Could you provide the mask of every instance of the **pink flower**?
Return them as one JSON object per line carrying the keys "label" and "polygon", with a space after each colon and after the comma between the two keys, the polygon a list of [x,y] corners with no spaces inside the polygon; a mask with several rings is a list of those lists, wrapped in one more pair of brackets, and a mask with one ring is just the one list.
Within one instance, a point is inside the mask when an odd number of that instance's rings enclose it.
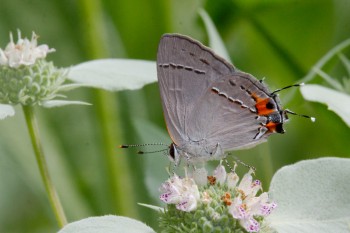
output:
{"label": "pink flower", "polygon": [[177,209],[187,212],[189,212],[196,209],[198,200],[199,202],[200,196],[199,191],[197,186],[192,178],[180,178],[176,175],[172,176],[164,183],[163,183],[160,189],[161,192],[160,199],[164,202],[168,204],[175,204]]}
{"label": "pink flower", "polygon": [[221,164],[222,162],[220,161],[220,165],[216,167],[216,168],[213,173],[213,175],[216,179],[216,182],[220,184],[221,185],[223,185],[225,183],[227,175],[225,167]]}
{"label": "pink flower", "polygon": [[273,202],[271,203],[268,202],[268,194],[265,192],[260,195],[261,196],[256,197],[257,192],[261,189],[261,182],[258,180],[253,180],[251,174],[254,172],[251,170],[246,174],[245,174],[237,188],[238,195],[233,199],[232,205],[229,206],[229,213],[235,218],[240,220],[241,226],[245,228],[249,232],[257,232],[260,230],[260,226],[258,222],[253,218],[256,216],[266,216],[270,214],[273,209],[277,207],[277,204]]}

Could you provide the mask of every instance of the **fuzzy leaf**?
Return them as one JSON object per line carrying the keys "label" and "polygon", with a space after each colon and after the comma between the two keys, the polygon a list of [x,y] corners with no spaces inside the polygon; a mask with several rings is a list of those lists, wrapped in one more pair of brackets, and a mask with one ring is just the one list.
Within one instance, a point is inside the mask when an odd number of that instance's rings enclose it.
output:
{"label": "fuzzy leaf", "polygon": [[141,203],[138,203],[139,205],[145,207],[156,211],[162,213],[164,213],[164,208],[162,207],[160,207],[153,205]]}
{"label": "fuzzy leaf", "polygon": [[3,119],[5,119],[7,117],[14,116],[15,112],[14,108],[10,105],[4,104],[0,104],[0,120]]}
{"label": "fuzzy leaf", "polygon": [[156,232],[145,224],[139,221],[130,218],[119,216],[107,215],[109,216],[95,217],[90,217],[79,221],[73,222],[67,225],[57,233],[102,233],[100,232],[107,233],[126,233],[124,232],[133,233],[151,233]]}
{"label": "fuzzy leaf", "polygon": [[98,60],[95,60],[82,63],[72,67],[68,75],[68,79],[78,83],[80,83],[91,86],[91,87],[100,88],[111,91],[128,90],[133,90],[141,88],[145,85],[157,81],[156,67],[156,63],[152,61],[137,60],[129,59],[102,59]]}
{"label": "fuzzy leaf", "polygon": [[350,95],[328,88],[318,85],[306,85],[301,87],[301,92],[303,96],[306,100],[313,101],[325,104],[328,106],[328,109],[334,112],[343,119],[343,120],[350,128]]}
{"label": "fuzzy leaf", "polygon": [[77,88],[84,87],[90,87],[90,86],[83,84],[78,83],[75,83],[71,84],[65,84],[58,87],[56,91],[58,92],[59,91],[68,91],[73,90]]}
{"label": "fuzzy leaf", "polygon": [[61,100],[49,100],[42,103],[41,106],[48,108],[59,107],[70,105],[90,105],[92,104],[85,102],[81,101],[77,101]]}
{"label": "fuzzy leaf", "polygon": [[275,230],[280,233],[292,233],[296,232],[303,233],[323,233],[334,232],[341,233],[350,232],[350,194],[350,187],[349,183],[350,171],[350,159],[340,158],[322,158],[318,159],[302,161],[290,166],[286,166],[277,171],[272,180],[269,191],[271,199],[277,203],[278,207],[266,219]]}

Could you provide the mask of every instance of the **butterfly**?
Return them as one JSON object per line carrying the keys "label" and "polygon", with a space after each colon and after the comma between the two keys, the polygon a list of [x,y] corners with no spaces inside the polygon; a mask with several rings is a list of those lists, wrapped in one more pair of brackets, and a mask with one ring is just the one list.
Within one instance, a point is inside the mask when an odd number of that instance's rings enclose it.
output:
{"label": "butterfly", "polygon": [[[228,151],[252,147],[265,141],[271,135],[275,133],[284,134],[283,124],[288,121],[287,113],[296,114],[288,110],[284,110],[276,93],[284,88],[271,92],[263,81],[257,79],[250,74],[240,71],[231,64],[210,49],[199,42],[187,36],[176,34],[164,34],[160,41],[157,56],[157,71],[160,93],[166,126],[172,141],[169,152],[169,157],[178,165],[181,158],[185,158],[190,164],[212,160],[222,159]],[[300,86],[296,84],[290,86]]]}

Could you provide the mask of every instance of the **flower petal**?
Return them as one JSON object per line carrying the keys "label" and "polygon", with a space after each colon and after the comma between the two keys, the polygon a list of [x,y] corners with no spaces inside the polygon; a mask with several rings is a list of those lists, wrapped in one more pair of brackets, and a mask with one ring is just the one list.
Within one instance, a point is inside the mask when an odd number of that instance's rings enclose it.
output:
{"label": "flower petal", "polygon": [[81,101],[77,101],[61,100],[49,100],[41,103],[41,107],[42,106],[47,108],[58,107],[69,105],[90,105],[92,104],[85,102]]}
{"label": "flower petal", "polygon": [[286,166],[277,171],[271,182],[270,189],[270,197],[278,204],[278,208],[265,218],[277,232],[306,232],[311,233],[315,232],[319,233],[332,232],[342,233],[349,232],[350,212],[350,187],[349,183],[350,171],[350,159],[338,158],[321,158],[312,160],[302,161],[290,166]]}
{"label": "flower petal", "polygon": [[101,233],[99,232],[108,233],[122,233],[126,232],[131,233],[154,233],[155,231],[142,222],[129,218],[120,216],[116,216],[108,215],[110,216],[94,217],[90,217],[79,221],[73,222],[67,225],[57,233]]}
{"label": "flower petal", "polygon": [[196,169],[195,170],[193,173],[193,178],[195,182],[198,186],[203,186],[207,184],[207,178],[208,174],[207,170],[203,167]]}
{"label": "flower petal", "polygon": [[229,174],[228,172],[227,179],[227,185],[229,189],[234,189],[236,186],[239,180],[239,178],[237,174],[232,172],[230,172]]}
{"label": "flower petal", "polygon": [[13,107],[13,106],[5,104],[0,104],[0,120],[3,119],[5,119],[7,117],[14,116],[15,112],[14,108]]}
{"label": "flower petal", "polygon": [[244,219],[243,218],[240,222],[241,226],[242,226],[249,232],[259,232],[260,228],[260,224],[252,217]]}
{"label": "flower petal", "polygon": [[213,173],[213,175],[216,179],[217,183],[221,184],[222,186],[225,183],[227,175],[225,167],[221,164],[221,161],[220,163],[216,168]]}
{"label": "flower petal", "polygon": [[318,85],[306,85],[301,87],[301,92],[304,98],[310,101],[314,101],[328,105],[328,109],[334,112],[343,119],[343,120],[350,128],[350,96],[341,92],[328,88]]}
{"label": "flower petal", "polygon": [[128,90],[133,90],[141,88],[145,85],[157,81],[156,63],[152,61],[137,60],[129,59],[102,59],[85,62],[77,65],[71,68],[67,78],[78,83],[82,83],[93,87],[100,88],[111,91]]}
{"label": "flower petal", "polygon": [[180,203],[176,204],[176,208],[179,210],[187,212],[190,212],[196,209],[197,207],[197,198],[193,195],[186,195],[181,201]]}

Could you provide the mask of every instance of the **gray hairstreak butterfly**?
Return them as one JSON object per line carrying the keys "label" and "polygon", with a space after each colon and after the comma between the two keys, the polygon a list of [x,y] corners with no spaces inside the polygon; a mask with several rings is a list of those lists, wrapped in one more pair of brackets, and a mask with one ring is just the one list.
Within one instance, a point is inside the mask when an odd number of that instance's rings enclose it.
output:
{"label": "gray hairstreak butterfly", "polygon": [[[157,57],[157,71],[162,105],[167,128],[173,142],[170,147],[169,155],[177,165],[182,157],[189,163],[193,163],[211,160],[216,160],[225,157],[225,152],[235,150],[252,147],[265,141],[273,133],[284,133],[283,124],[288,120],[287,113],[296,114],[288,110],[284,110],[281,106],[279,98],[276,93],[284,88],[271,92],[265,84],[251,75],[239,70],[199,42],[188,37],[177,34],[164,34],[160,40]],[[299,86],[299,83],[291,86]]]}

